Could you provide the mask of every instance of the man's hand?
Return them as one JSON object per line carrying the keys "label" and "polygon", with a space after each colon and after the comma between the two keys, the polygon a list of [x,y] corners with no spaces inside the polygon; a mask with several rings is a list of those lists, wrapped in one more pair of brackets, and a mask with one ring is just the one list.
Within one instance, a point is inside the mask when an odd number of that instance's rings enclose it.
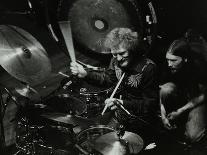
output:
{"label": "man's hand", "polygon": [[83,66],[75,62],[71,62],[70,65],[70,69],[72,74],[75,75],[76,75],[80,78],[84,78],[87,74],[86,70],[83,68]]}
{"label": "man's hand", "polygon": [[179,111],[174,111],[170,113],[167,115],[167,118],[171,121],[173,121],[178,118],[181,114]]}
{"label": "man's hand", "polygon": [[123,104],[123,100],[122,100],[115,98],[108,98],[105,100],[105,104],[108,105],[106,106],[112,110],[116,110],[117,108],[116,103],[114,102],[118,102],[122,104]]}
{"label": "man's hand", "polygon": [[169,119],[168,121],[168,117],[167,119],[166,117],[162,119],[163,124],[166,129],[171,130],[173,129],[173,126],[171,125]]}

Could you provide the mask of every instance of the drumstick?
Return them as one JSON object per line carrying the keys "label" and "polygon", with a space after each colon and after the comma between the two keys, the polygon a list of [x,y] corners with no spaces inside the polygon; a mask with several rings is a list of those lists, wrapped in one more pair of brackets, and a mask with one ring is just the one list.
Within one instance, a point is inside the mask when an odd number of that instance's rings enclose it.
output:
{"label": "drumstick", "polygon": [[[123,79],[125,75],[125,73],[123,73],[122,77],[120,79],[117,84],[110,97],[111,100],[114,96],[117,90]],[[105,112],[107,108],[107,104],[106,104],[101,114],[104,115]]]}
{"label": "drumstick", "polygon": [[72,37],[71,27],[70,25],[70,21],[60,21],[59,24],[60,28],[66,44],[67,49],[69,53],[69,57],[70,56],[72,62],[75,62],[76,61],[74,49]]}

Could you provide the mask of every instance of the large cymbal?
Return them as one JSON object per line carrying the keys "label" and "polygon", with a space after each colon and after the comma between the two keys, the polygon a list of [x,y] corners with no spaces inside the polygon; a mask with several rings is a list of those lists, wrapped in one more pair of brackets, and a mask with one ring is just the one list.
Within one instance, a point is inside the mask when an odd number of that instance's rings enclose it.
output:
{"label": "large cymbal", "polygon": [[132,154],[136,154],[140,152],[143,148],[144,143],[141,137],[135,133],[129,132],[126,131],[122,138],[120,139],[117,134],[116,132],[111,132],[104,135],[96,139],[93,145],[92,146],[93,148],[104,155],[119,155]]}
{"label": "large cymbal", "polygon": [[51,71],[51,64],[47,53],[43,47],[31,34],[20,28],[15,26],[9,25],[0,25],[0,63],[3,68],[10,74],[17,79],[31,85],[38,84],[42,82],[48,76]]}
{"label": "large cymbal", "polygon": [[139,12],[139,9],[135,6],[134,2],[127,0],[123,1],[119,0],[106,0],[108,1],[100,0],[75,0],[77,1],[71,0],[72,1],[67,0],[63,0],[58,10],[58,16],[59,20],[71,20],[71,26],[73,37],[77,43],[81,46],[98,53],[109,53],[105,49],[104,44],[104,40],[106,36],[113,28],[120,27],[128,27],[133,29],[136,28],[141,28],[138,30],[142,31],[141,26],[142,25],[141,16]]}

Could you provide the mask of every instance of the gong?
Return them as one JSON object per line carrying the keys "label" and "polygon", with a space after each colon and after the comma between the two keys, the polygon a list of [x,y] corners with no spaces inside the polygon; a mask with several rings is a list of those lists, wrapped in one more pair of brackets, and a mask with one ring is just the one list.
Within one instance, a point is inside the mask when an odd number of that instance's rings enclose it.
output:
{"label": "gong", "polygon": [[57,17],[59,21],[65,20],[69,20],[71,22],[71,26],[73,37],[76,43],[80,46],[91,50],[97,53],[106,53],[104,46],[104,40],[107,34],[113,29],[117,27],[126,27],[131,29],[137,31],[142,38],[144,38],[143,33],[144,35],[144,24],[142,15],[141,10],[137,4],[136,0],[71,0],[63,0],[59,2],[59,7],[57,13]]}

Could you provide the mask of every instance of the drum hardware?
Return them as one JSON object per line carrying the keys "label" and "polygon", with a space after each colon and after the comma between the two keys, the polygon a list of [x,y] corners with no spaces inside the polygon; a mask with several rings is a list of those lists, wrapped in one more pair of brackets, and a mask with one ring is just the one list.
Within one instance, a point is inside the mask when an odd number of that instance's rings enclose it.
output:
{"label": "drum hardware", "polygon": [[2,90],[0,90],[0,132],[1,130],[0,137],[0,150],[3,150],[5,147],[6,146],[5,139],[4,129],[3,120],[5,113],[5,109],[7,105],[7,104],[4,103],[2,95],[3,95],[2,92]]}
{"label": "drum hardware", "polygon": [[[41,137],[37,137],[39,136],[37,132],[37,130],[41,129],[43,126],[30,125],[29,122],[29,120],[25,117],[23,118],[21,118],[17,125],[16,143],[16,148],[19,150],[14,154],[16,155],[20,153],[31,154],[29,155],[34,155],[36,154],[36,150],[35,145],[37,145],[38,144],[43,145],[43,140],[42,142]],[[22,129],[26,129],[25,130],[23,133],[19,133],[22,131],[17,131]],[[49,146],[48,148],[50,148]]]}
{"label": "drum hardware", "polygon": [[58,147],[62,148],[61,147],[62,141],[60,142],[59,140],[63,140],[61,139],[54,139],[53,141],[59,141],[60,144],[61,145],[57,146],[54,145],[50,140],[53,139],[53,132],[54,134],[61,133],[66,133],[65,137],[66,136],[70,135],[72,138],[70,143],[72,143],[74,138],[72,137],[74,137],[71,126],[67,126],[63,125],[64,124],[58,125],[57,123],[53,125],[49,122],[48,121],[43,124],[45,125],[37,125],[33,123],[26,116],[21,118],[18,122],[17,126],[16,143],[16,147],[18,150],[15,154],[15,155],[20,153],[32,155],[38,155],[41,150],[44,149],[48,151],[51,155],[61,151],[62,152],[67,153],[67,151],[58,149]]}

